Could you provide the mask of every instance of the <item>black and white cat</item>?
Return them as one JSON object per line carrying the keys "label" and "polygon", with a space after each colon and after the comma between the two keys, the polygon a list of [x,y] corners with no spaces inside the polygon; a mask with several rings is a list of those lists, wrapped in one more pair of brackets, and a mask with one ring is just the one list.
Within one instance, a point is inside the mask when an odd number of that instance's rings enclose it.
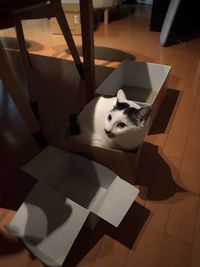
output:
{"label": "black and white cat", "polygon": [[133,101],[128,100],[125,95],[124,91],[120,89],[115,97],[108,98],[101,96],[94,99],[86,105],[82,111],[76,117],[71,117],[71,124],[70,137],[71,139],[80,143],[87,144],[94,146],[125,150],[132,150],[141,145],[148,131],[150,119],[152,111],[152,106],[147,106],[141,107]]}

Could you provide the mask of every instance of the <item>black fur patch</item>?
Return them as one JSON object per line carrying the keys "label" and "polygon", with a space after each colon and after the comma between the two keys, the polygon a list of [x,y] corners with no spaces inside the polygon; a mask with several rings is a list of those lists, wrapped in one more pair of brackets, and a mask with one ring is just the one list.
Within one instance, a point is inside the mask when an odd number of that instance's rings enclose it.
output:
{"label": "black fur patch", "polygon": [[70,117],[70,127],[69,132],[70,136],[77,135],[79,135],[81,132],[80,127],[77,121],[77,118],[78,114],[71,114]]}
{"label": "black fur patch", "polygon": [[129,108],[125,109],[123,113],[127,115],[128,117],[132,117],[137,111],[138,110],[133,107],[127,107]]}
{"label": "black fur patch", "polygon": [[115,109],[120,110],[124,110],[130,107],[130,105],[128,103],[124,102],[118,102],[118,100],[115,106]]}
{"label": "black fur patch", "polygon": [[152,111],[152,107],[150,106],[145,106],[147,107],[143,107],[139,109],[135,109],[134,107],[130,107],[123,111],[123,113],[127,115],[130,121],[131,120],[134,124],[138,125],[142,122],[146,122],[146,121],[149,117]]}
{"label": "black fur patch", "polygon": [[138,111],[138,110],[133,107],[130,107],[123,111],[124,114],[126,114],[130,121],[137,126],[139,125],[139,120],[136,115]]}

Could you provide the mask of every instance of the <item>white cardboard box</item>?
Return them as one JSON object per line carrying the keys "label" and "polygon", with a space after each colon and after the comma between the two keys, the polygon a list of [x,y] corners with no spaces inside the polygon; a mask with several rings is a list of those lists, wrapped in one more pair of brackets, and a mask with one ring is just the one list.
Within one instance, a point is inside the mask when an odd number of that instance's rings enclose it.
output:
{"label": "white cardboard box", "polygon": [[117,227],[120,223],[137,196],[139,191],[137,188],[123,180],[107,168],[95,162],[78,155],[64,151],[55,147],[49,146],[30,162],[23,167],[23,170],[35,177],[38,181],[29,194],[24,202],[19,209],[7,228],[11,232],[22,239],[35,256],[49,266],[60,266],[63,262],[84,223],[90,212],[92,212]]}
{"label": "white cardboard box", "polygon": [[[118,89],[123,88],[128,98],[137,101],[142,105],[152,105],[153,109],[152,121],[153,121],[164,99],[171,67],[166,65],[134,61],[132,60],[123,60],[119,65],[100,85],[95,91],[96,95],[103,95],[112,96],[116,95]],[[135,178],[138,163],[140,155],[140,148],[135,152],[130,153],[118,150],[106,148],[92,146],[76,143],[68,140],[67,134],[65,134],[61,137],[60,144],[61,148],[84,155],[84,156],[102,164],[110,169],[131,183]]]}

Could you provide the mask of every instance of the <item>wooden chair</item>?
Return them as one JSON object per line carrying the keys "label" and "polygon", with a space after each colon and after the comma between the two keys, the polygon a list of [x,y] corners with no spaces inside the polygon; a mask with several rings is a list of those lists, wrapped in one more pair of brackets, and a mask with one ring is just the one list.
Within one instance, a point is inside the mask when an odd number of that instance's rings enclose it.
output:
{"label": "wooden chair", "polygon": [[32,81],[31,72],[31,68],[30,59],[28,53],[26,49],[25,40],[21,20],[28,19],[35,19],[56,17],[57,20],[69,49],[76,65],[78,71],[82,79],[84,74],[83,66],[81,61],[76,47],[68,24],[61,4],[61,0],[4,0],[0,0],[0,29],[15,26],[17,38],[19,43],[19,49],[22,61],[22,64],[29,92],[30,105],[36,117],[39,118],[39,111],[36,97],[34,93],[34,87],[33,90],[31,85],[35,83]]}

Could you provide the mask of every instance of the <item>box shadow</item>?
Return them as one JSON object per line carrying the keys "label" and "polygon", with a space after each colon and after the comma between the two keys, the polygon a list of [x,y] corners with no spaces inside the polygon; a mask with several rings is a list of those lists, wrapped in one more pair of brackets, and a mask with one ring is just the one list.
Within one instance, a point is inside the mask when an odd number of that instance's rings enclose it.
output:
{"label": "box shadow", "polygon": [[[112,226],[108,223],[103,220],[99,221],[94,230],[89,229],[84,225],[72,247],[62,267],[66,267],[68,266],[73,267],[77,266],[80,261],[94,248],[97,243],[102,242],[102,240],[105,235],[117,241],[128,248],[131,249],[136,241],[140,232],[142,229],[146,221],[150,214],[149,210],[140,204],[136,202],[134,202],[119,226],[116,228]],[[112,247],[110,247],[110,251],[105,252],[107,253],[112,253]]]}
{"label": "box shadow", "polygon": [[164,133],[166,129],[170,119],[174,110],[180,94],[180,91],[175,90],[173,89],[169,89],[169,87],[166,91],[166,94],[162,104],[157,115],[156,116],[151,128],[149,132],[149,135],[153,134]]}

